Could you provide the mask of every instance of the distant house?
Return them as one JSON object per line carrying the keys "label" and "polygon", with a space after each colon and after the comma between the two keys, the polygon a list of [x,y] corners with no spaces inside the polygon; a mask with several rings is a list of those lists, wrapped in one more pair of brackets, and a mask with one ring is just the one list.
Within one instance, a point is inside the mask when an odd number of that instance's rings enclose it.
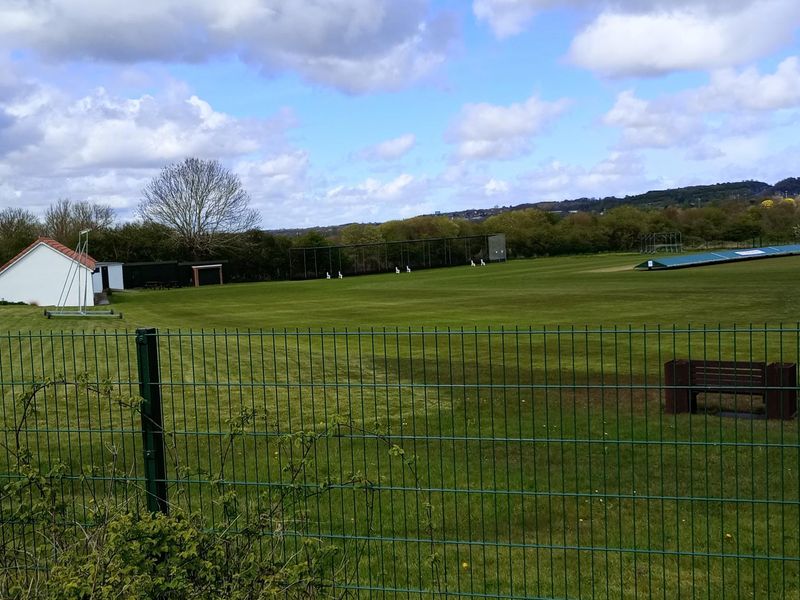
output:
{"label": "distant house", "polygon": [[22,302],[44,306],[57,306],[63,293],[62,306],[94,306],[94,291],[102,291],[93,289],[92,276],[97,264],[94,259],[86,255],[80,256],[74,251],[54,240],[42,237],[23,250],[0,268],[0,299],[16,302]]}

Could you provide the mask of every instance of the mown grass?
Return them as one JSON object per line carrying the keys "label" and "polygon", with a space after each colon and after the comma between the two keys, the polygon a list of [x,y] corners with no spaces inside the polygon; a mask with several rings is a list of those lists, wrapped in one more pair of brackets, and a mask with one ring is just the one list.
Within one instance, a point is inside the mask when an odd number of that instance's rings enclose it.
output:
{"label": "mown grass", "polygon": [[45,320],[39,307],[0,306],[0,330],[132,328],[143,326],[166,328],[261,328],[452,327],[630,324],[733,324],[792,322],[797,321],[799,256],[662,272],[636,272],[631,269],[643,259],[639,254],[611,254],[607,255],[531,259],[473,268],[466,267],[328,280],[260,283],[155,291],[137,290],[113,294],[112,307],[124,313],[124,320]]}
{"label": "mown grass", "polygon": [[[800,591],[800,433],[795,422],[663,414],[663,362],[675,357],[798,362],[797,332],[793,327],[748,329],[748,323],[795,322],[798,259],[789,258],[660,273],[619,270],[639,262],[638,254],[519,261],[501,265],[309,282],[286,282],[115,294],[114,307],[125,314],[124,321],[42,319],[39,308],[0,307],[0,327],[37,333],[0,335],[0,371],[5,423],[4,443],[11,443],[20,390],[45,377],[107,379],[120,399],[137,395],[133,336],[103,332],[104,327],[154,326],[173,333],[160,339],[171,500],[205,514],[211,527],[227,526],[220,495],[235,490],[240,513],[254,512],[287,485],[299,455],[292,434],[322,432],[297,482],[308,489],[331,486],[301,501],[313,533],[361,557],[353,584],[367,597],[371,588],[510,597],[791,597]],[[142,448],[136,413],[80,386],[57,385],[47,390],[25,429],[24,440],[45,465],[57,458],[68,464],[74,479],[64,482],[62,494],[82,519],[91,495],[104,495],[113,468],[141,478],[137,465]],[[708,405],[726,404],[730,399],[709,393]],[[62,329],[80,331],[63,337],[49,332]],[[687,331],[687,323],[711,325]],[[282,523],[284,537],[293,523]]]}

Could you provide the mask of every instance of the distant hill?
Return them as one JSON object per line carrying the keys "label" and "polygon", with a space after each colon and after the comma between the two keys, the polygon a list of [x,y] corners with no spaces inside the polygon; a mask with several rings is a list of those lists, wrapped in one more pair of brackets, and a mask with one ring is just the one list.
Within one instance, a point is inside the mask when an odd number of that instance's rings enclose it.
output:
{"label": "distant hill", "polygon": [[[533,208],[547,211],[568,212],[578,211],[585,212],[601,212],[623,205],[652,208],[662,208],[675,205],[684,207],[699,206],[713,202],[732,200],[746,201],[755,203],[774,194],[789,195],[800,192],[800,180],[797,180],[797,192],[787,192],[782,190],[795,189],[789,179],[774,186],[758,181],[748,181],[684,187],[671,189],[650,191],[643,194],[621,197],[610,196],[602,198],[580,198],[571,200],[529,203],[510,206],[437,213],[443,216],[473,220],[483,220],[491,216],[505,212]],[[777,187],[785,182],[790,182],[782,187],[780,192]]]}
{"label": "distant hill", "polygon": [[[800,178],[793,177],[782,180],[774,185],[752,180],[649,191],[645,193],[622,198],[611,196],[600,198],[581,198],[561,201],[540,202],[488,208],[479,208],[448,212],[435,212],[436,216],[465,219],[473,221],[482,221],[491,216],[505,212],[532,208],[552,212],[600,212],[624,205],[646,208],[664,208],[668,206],[690,207],[725,201],[738,201],[754,204],[768,197],[775,196],[800,196]],[[314,231],[326,237],[335,236],[344,225],[306,228],[270,230],[269,233],[291,237],[296,237]]]}

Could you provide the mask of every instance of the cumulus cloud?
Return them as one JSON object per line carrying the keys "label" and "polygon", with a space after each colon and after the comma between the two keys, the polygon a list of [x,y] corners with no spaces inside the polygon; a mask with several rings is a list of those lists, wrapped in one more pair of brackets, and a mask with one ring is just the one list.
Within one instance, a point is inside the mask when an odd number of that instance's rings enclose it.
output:
{"label": "cumulus cloud", "polygon": [[34,144],[21,140],[6,153],[6,160],[20,169],[39,169],[45,163],[53,174],[113,167],[153,167],[191,155],[225,158],[254,152],[260,149],[264,137],[283,128],[284,117],[268,120],[238,119],[216,111],[206,102],[194,95],[179,99],[157,98],[147,95],[135,98],[122,98],[111,95],[101,88],[82,98],[70,99],[53,90],[42,88],[35,94],[2,107],[18,126],[35,132]]}
{"label": "cumulus cloud", "polygon": [[636,97],[633,91],[628,90],[619,94],[613,107],[603,116],[603,122],[610,126],[622,128],[624,144],[633,147],[670,147],[682,142],[689,137],[700,135],[703,125],[701,120],[675,110],[675,106],[669,102],[658,103],[644,100]]}
{"label": "cumulus cloud", "polygon": [[363,158],[370,160],[394,160],[400,158],[408,153],[416,145],[416,139],[415,135],[409,133],[379,143],[364,149],[358,154]]}
{"label": "cumulus cloud", "polygon": [[603,12],[574,38],[568,53],[569,59],[575,64],[606,76],[652,76],[676,71],[711,69],[739,65],[763,56],[790,42],[800,23],[800,5],[794,0],[765,0],[751,3],[741,10],[729,12],[712,12],[706,3],[683,7],[671,7],[643,13],[621,12],[615,9]]}
{"label": "cumulus cloud", "polygon": [[504,106],[485,103],[468,104],[464,106],[446,134],[447,141],[456,145],[456,155],[462,159],[504,159],[516,157],[528,151],[532,138],[566,110],[569,102],[563,99],[552,102],[541,100],[535,95],[522,102]]}
{"label": "cumulus cloud", "polygon": [[800,25],[800,4],[794,0],[473,0],[472,8],[476,19],[486,23],[498,38],[505,38],[524,31],[537,13],[550,9],[567,7],[579,11],[589,23],[574,37],[567,56],[574,64],[610,77],[649,76],[684,70],[697,70],[738,66],[768,54],[792,41]]}
{"label": "cumulus cloud", "polygon": [[428,181],[408,173],[402,173],[391,178],[381,179],[370,177],[353,184],[342,184],[324,187],[320,182],[316,182],[314,189],[305,199],[302,211],[295,211],[294,223],[313,225],[324,223],[368,222],[395,218],[399,215],[412,216],[428,210],[427,198],[429,185]]}
{"label": "cumulus cloud", "polygon": [[[183,159],[187,155],[219,159],[239,175],[264,223],[269,228],[384,219],[427,212],[428,182],[407,172],[387,178],[369,178],[354,184],[336,185],[314,173],[310,153],[289,143],[288,135],[298,122],[292,110],[285,109],[267,118],[242,118],[223,112],[178,83],[159,96],[142,95],[120,96],[101,88],[77,97],[11,71],[4,76],[16,92],[0,97],[0,208],[22,204],[40,215],[59,196],[112,205],[122,221],[132,217],[143,187],[163,165]],[[386,159],[412,147],[415,139],[408,134],[374,146]]]}
{"label": "cumulus cloud", "polygon": [[690,94],[690,107],[697,111],[736,111],[740,110],[769,111],[789,108],[800,107],[800,59],[796,56],[786,58],[780,63],[774,73],[762,74],[753,66],[738,72],[732,68],[712,72],[710,84]]}
{"label": "cumulus cloud", "polygon": [[253,207],[261,212],[263,226],[270,229],[310,222],[315,215],[308,209],[308,189],[318,184],[310,175],[311,163],[309,154],[306,150],[295,149],[256,159],[244,159],[234,164],[234,170],[240,177],[245,188],[249,191]]}
{"label": "cumulus cloud", "polygon": [[483,187],[484,194],[487,196],[492,196],[506,194],[509,190],[509,185],[507,181],[490,178]]}
{"label": "cumulus cloud", "polygon": [[519,197],[529,198],[533,201],[554,201],[582,197],[596,197],[610,195],[623,195],[652,189],[657,183],[646,176],[645,168],[640,156],[634,153],[615,151],[599,162],[589,167],[572,165],[556,160],[550,161],[521,176],[512,188]]}
{"label": "cumulus cloud", "polygon": [[265,157],[255,166],[246,164],[242,167],[245,174],[259,173],[259,187],[279,195],[281,178],[288,173],[298,177],[308,159],[304,152],[290,149],[284,135],[296,123],[292,111],[286,110],[266,119],[238,118],[217,110],[206,101],[178,86],[157,97],[146,95],[127,97],[113,95],[101,87],[77,99],[55,87],[45,85],[12,72],[5,77],[16,85],[17,93],[0,98],[0,177],[5,182],[0,194],[0,207],[13,204],[20,198],[33,210],[40,211],[59,196],[107,203],[119,209],[122,217],[137,202],[143,185],[164,165],[192,155],[232,163],[245,157]]}
{"label": "cumulus cloud", "polygon": [[486,22],[498,38],[503,38],[521,33],[527,27],[537,13],[550,9],[566,7],[591,11],[638,14],[663,12],[669,10],[701,10],[713,15],[734,12],[754,3],[756,0],[473,0],[472,6],[475,17],[480,21]]}
{"label": "cumulus cloud", "polygon": [[302,193],[306,180],[310,163],[309,154],[304,150],[295,150],[256,160],[247,160],[241,161],[235,165],[235,170],[240,176],[246,188],[255,192],[256,196],[263,199],[295,197]]}
{"label": "cumulus cloud", "polygon": [[329,189],[324,196],[329,201],[342,202],[346,204],[359,204],[365,199],[381,202],[394,201],[403,197],[415,180],[411,174],[403,173],[391,180],[383,182],[375,178],[369,178],[358,184],[351,186],[342,185]]}
{"label": "cumulus cloud", "polygon": [[232,0],[222,3],[215,0],[142,0],[124,5],[83,0],[54,0],[34,3],[13,0],[0,5],[0,44],[12,48],[32,50],[51,60],[96,60],[126,63],[146,61],[193,62],[234,55],[266,72],[293,70],[310,80],[355,93],[398,88],[425,76],[444,60],[448,44],[455,37],[454,18],[446,13],[431,15],[426,0],[317,0],[313,2],[274,2],[266,0]]}
{"label": "cumulus cloud", "polygon": [[[761,73],[752,67],[741,70],[725,69],[712,72],[707,85],[651,100],[640,99],[631,89],[618,95],[614,105],[603,117],[604,124],[621,129],[623,146],[637,148],[662,148],[682,146],[687,147],[690,158],[706,160],[729,154],[737,143],[733,138],[742,137],[783,125],[785,120],[774,111],[787,110],[791,114],[800,108],[800,58],[791,56],[780,63],[773,73]],[[729,139],[724,153],[720,148],[722,139]],[[798,116],[787,118],[790,122]]]}
{"label": "cumulus cloud", "polygon": [[473,0],[473,12],[478,20],[487,22],[496,36],[500,38],[508,37],[520,33],[530,21],[539,9],[552,5],[553,1],[545,0]]}
{"label": "cumulus cloud", "polygon": [[564,161],[553,159],[544,162],[515,176],[500,179],[475,173],[466,176],[454,200],[463,208],[472,208],[488,198],[495,204],[518,204],[527,202],[554,201],[584,197],[600,197],[608,195],[622,195],[642,192],[657,188],[660,183],[648,176],[641,156],[635,151],[614,151],[595,164],[586,166],[571,164]]}

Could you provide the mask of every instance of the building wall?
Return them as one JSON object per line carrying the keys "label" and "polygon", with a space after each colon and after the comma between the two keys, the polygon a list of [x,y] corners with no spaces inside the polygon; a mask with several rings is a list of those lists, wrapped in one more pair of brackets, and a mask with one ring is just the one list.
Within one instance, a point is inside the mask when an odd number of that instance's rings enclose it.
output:
{"label": "building wall", "polygon": [[99,269],[92,274],[91,278],[93,291],[95,293],[99,293],[103,291],[102,278],[102,274]]}
{"label": "building wall", "polygon": [[108,273],[109,290],[115,291],[124,290],[122,263],[108,264],[104,265],[99,262],[96,272],[92,274],[92,279],[94,291],[99,293],[103,291],[102,276],[102,269],[107,267]]}
{"label": "building wall", "polygon": [[17,302],[24,302],[41,306],[56,306],[71,267],[71,273],[74,277],[67,299],[66,306],[80,306],[80,290],[88,278],[88,290],[86,290],[85,305],[92,306],[94,302],[90,270],[45,244],[39,244],[0,275],[0,299]]}
{"label": "building wall", "polygon": [[108,266],[109,284],[110,290],[124,290],[123,275],[122,264],[114,264]]}

